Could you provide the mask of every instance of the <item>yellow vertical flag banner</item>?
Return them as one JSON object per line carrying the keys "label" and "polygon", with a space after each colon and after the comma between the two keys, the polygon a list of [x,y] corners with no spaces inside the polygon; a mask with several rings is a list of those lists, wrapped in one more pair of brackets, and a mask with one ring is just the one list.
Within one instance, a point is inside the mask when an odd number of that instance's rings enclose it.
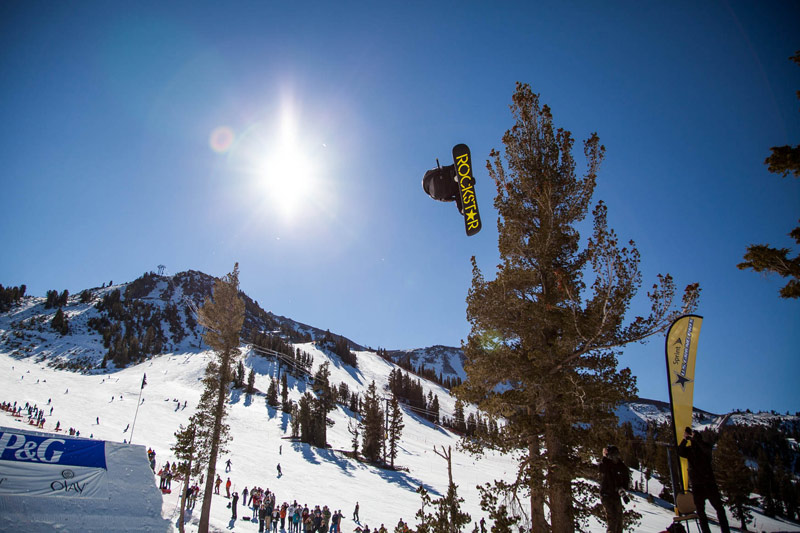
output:
{"label": "yellow vertical flag banner", "polygon": [[[692,425],[694,381],[697,346],[703,318],[696,315],[684,315],[674,321],[667,332],[665,348],[668,380],[675,441],[676,447],[683,438],[684,429]],[[678,482],[684,492],[688,490],[688,460],[680,457],[680,478]]]}

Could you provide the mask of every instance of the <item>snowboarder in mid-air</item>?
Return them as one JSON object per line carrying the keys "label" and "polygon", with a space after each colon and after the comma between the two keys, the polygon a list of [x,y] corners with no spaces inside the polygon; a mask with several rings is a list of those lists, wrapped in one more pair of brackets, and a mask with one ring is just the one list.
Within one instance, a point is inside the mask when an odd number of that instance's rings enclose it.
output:
{"label": "snowboarder in mid-air", "polygon": [[464,218],[467,236],[472,236],[479,232],[482,226],[475,193],[475,181],[472,171],[472,161],[469,149],[465,144],[458,144],[453,149],[453,156],[454,164],[442,167],[437,160],[437,167],[426,172],[422,181],[423,190],[432,198],[439,201],[448,202],[455,201],[458,211]]}

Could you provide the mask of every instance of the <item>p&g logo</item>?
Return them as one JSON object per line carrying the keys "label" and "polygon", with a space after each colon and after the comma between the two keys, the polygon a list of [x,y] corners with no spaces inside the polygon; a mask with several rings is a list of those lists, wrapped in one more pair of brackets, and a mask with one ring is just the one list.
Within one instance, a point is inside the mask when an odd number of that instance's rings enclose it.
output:
{"label": "p&g logo", "polygon": [[0,459],[11,459],[13,455],[14,460],[48,463],[58,463],[63,453],[64,449],[65,441],[61,439],[51,438],[46,439],[39,442],[32,440],[27,440],[25,435],[7,432],[0,434]]}

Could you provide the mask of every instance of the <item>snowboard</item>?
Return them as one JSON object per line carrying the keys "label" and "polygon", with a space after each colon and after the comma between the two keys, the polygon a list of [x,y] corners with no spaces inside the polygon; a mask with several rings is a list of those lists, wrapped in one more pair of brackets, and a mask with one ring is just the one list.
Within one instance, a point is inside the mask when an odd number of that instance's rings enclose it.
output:
{"label": "snowboard", "polygon": [[457,205],[464,218],[466,232],[467,236],[472,236],[478,233],[481,229],[482,225],[478,208],[475,190],[475,180],[472,170],[472,160],[469,148],[464,144],[459,144],[454,147],[452,151],[456,176],[459,186],[459,193],[456,198]]}

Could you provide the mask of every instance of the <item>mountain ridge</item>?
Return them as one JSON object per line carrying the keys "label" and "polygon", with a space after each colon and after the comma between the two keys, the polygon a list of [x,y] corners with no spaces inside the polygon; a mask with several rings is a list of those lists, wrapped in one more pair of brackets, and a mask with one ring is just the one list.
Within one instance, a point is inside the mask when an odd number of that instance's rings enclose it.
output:
{"label": "mountain ridge", "polygon": [[[205,350],[201,338],[201,329],[194,316],[205,297],[211,295],[215,277],[192,269],[168,276],[148,271],[134,281],[85,289],[79,293],[65,296],[64,305],[46,306],[50,297],[23,295],[6,310],[0,313],[0,350],[16,357],[33,357],[52,366],[86,372],[104,372],[147,360],[157,355],[172,353],[197,353]],[[439,382],[457,383],[467,378],[463,367],[464,355],[460,348],[441,345],[414,349],[373,350],[346,337],[265,310],[241,289],[240,294],[245,303],[245,318],[242,335],[244,343],[256,332],[275,335],[295,345],[330,338],[345,339],[351,350],[376,352],[382,357],[415,374]],[[630,421],[636,431],[642,432],[649,421],[662,422],[669,412],[669,405],[663,401],[638,398],[624,405],[638,407],[618,410],[619,422]],[[739,422],[741,410],[719,415],[695,407],[695,422],[705,426]],[[140,349],[122,365],[114,361],[116,337],[118,343],[126,338],[135,340]],[[50,324],[60,308],[64,312],[70,331],[62,336]],[[155,340],[147,341],[147,324],[153,327]],[[148,344],[151,350],[143,351],[141,346]],[[771,412],[772,417],[784,416]],[[114,295],[119,290],[119,302]]]}

